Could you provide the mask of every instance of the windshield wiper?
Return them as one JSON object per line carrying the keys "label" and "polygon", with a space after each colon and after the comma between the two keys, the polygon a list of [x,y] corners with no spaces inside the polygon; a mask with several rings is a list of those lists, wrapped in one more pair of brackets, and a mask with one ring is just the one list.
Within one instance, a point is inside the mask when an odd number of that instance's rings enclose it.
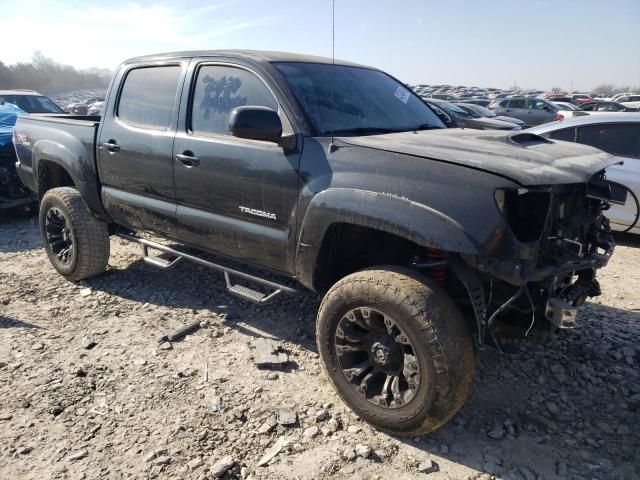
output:
{"label": "windshield wiper", "polygon": [[423,124],[411,130],[414,131],[426,130],[437,129],[441,129],[442,127],[430,124]]}

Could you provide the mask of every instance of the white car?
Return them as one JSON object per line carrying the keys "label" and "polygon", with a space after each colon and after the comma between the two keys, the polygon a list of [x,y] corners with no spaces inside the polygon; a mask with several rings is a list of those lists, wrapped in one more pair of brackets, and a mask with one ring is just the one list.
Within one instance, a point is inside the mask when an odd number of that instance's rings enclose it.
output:
{"label": "white car", "polygon": [[575,142],[590,145],[601,149],[619,158],[622,164],[607,167],[607,178],[628,188],[626,204],[622,205],[613,205],[607,214],[613,230],[622,231],[629,231],[636,234],[640,234],[640,205],[638,201],[640,197],[640,113],[606,113],[577,117],[558,122],[552,122],[528,129],[523,132],[534,133],[550,139]]}
{"label": "white car", "polygon": [[616,94],[611,97],[607,98],[605,98],[605,100],[614,101],[618,101],[618,97],[619,98],[626,96],[633,95],[635,94],[632,92],[626,92],[624,93],[620,93]]}
{"label": "white car", "polygon": [[619,96],[615,101],[627,107],[636,108],[640,107],[640,94],[624,94]]}

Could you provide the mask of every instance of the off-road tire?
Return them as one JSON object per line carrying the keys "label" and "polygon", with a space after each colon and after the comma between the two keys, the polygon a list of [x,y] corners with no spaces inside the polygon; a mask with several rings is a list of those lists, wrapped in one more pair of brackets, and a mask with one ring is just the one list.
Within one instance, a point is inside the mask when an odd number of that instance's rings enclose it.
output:
{"label": "off-road tire", "polygon": [[[475,356],[472,337],[460,311],[445,291],[439,287],[430,279],[410,269],[392,266],[380,266],[358,272],[345,277],[336,283],[325,296],[319,309],[317,321],[317,341],[319,353],[325,370],[334,388],[343,401],[363,419],[382,431],[405,436],[414,436],[426,434],[435,430],[445,423],[461,408],[471,392],[475,367]],[[334,341],[338,325],[345,314],[353,309],[361,307],[373,308],[391,315],[415,347],[420,371],[420,382],[412,400],[400,408],[391,409],[373,404],[360,394],[347,379],[340,366]]]}
{"label": "off-road tire", "polygon": [[[52,189],[46,192],[40,204],[39,221],[41,235],[45,244],[45,249],[51,263],[58,273],[68,280],[76,281],[103,273],[106,269],[110,253],[110,246],[108,224],[97,219],[89,210],[78,191],[70,187],[62,187]],[[46,222],[47,214],[53,208],[62,213],[68,223],[69,228],[74,247],[71,259],[66,265],[55,254],[47,238],[46,229]]]}

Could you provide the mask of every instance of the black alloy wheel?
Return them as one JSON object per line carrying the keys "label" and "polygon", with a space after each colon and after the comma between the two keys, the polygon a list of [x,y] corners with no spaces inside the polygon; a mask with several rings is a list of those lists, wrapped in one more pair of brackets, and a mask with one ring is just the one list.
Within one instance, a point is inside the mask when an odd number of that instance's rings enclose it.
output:
{"label": "black alloy wheel", "polygon": [[358,307],[350,310],[342,317],[335,332],[335,347],[339,364],[343,374],[357,392],[370,402],[378,406],[394,409],[404,406],[413,400],[416,391],[420,384],[420,371],[416,356],[415,347],[393,318],[378,310],[366,307]]}
{"label": "black alloy wheel", "polygon": [[45,219],[45,237],[48,245],[51,251],[62,265],[69,265],[73,262],[75,253],[75,239],[69,221],[63,213],[56,207],[52,207],[46,212]]}

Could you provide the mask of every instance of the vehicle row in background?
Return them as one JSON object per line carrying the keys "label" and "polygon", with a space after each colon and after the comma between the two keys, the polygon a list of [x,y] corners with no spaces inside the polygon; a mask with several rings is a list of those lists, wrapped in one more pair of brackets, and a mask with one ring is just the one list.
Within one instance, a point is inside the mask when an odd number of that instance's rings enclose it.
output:
{"label": "vehicle row in background", "polygon": [[472,110],[468,110],[458,105],[453,104],[444,100],[430,99],[423,99],[424,102],[431,107],[442,121],[450,128],[467,128],[485,130],[521,130],[522,126],[508,121],[504,121],[500,119],[484,117]]}

